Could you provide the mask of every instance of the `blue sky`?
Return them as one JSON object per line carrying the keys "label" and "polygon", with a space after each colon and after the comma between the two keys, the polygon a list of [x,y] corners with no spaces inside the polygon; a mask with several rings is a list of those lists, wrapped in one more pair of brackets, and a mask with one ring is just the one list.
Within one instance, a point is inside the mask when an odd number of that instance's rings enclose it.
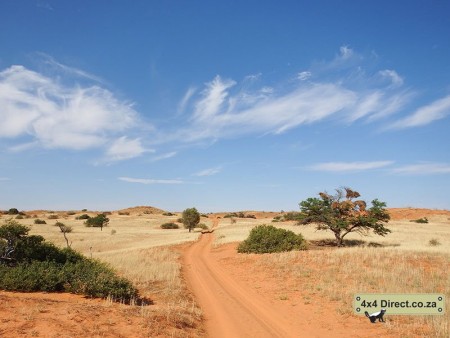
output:
{"label": "blue sky", "polygon": [[358,191],[368,201],[378,197],[390,207],[450,208],[450,1],[95,1],[4,1],[0,3],[0,209],[82,209],[112,210],[137,205],[151,205],[175,212],[194,206],[203,212],[237,210],[298,210],[298,203],[305,198],[346,186]]}

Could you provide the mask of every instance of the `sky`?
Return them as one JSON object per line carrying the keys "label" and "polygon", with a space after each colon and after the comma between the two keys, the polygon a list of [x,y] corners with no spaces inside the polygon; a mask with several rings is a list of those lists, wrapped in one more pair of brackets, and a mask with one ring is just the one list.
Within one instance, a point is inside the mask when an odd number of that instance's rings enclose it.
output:
{"label": "sky", "polygon": [[350,187],[368,202],[376,198],[387,203],[388,207],[450,208],[450,2],[441,0],[357,1],[281,1],[259,0],[234,1],[0,0],[0,209],[112,210],[141,205],[149,205],[172,211],[195,207],[202,212],[250,210],[299,210],[298,203],[323,191],[330,193],[341,187]]}

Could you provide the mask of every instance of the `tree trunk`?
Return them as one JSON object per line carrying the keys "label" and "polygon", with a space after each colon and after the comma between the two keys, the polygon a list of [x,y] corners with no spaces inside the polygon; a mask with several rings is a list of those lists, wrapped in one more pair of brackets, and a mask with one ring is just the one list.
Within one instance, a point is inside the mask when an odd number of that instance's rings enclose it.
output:
{"label": "tree trunk", "polygon": [[336,243],[338,247],[341,247],[343,242],[343,238],[340,236],[340,232],[334,232],[336,240]]}

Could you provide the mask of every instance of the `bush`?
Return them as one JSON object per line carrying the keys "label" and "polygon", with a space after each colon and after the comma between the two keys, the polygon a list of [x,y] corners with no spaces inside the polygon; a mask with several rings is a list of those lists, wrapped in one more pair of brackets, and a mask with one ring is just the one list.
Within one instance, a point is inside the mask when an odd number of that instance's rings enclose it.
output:
{"label": "bush", "polygon": [[8,214],[11,215],[18,215],[19,213],[18,209],[14,208],[10,208],[12,209],[9,209]]}
{"label": "bush", "polygon": [[42,236],[28,236],[29,228],[14,221],[10,220],[0,227],[0,247],[4,247],[8,240],[14,242],[15,250],[11,256],[17,264],[12,267],[0,264],[0,289],[12,291],[24,291],[29,292],[34,291],[57,292],[63,291],[95,297],[105,298],[110,297],[117,301],[127,302],[138,297],[138,292],[128,280],[117,276],[114,270],[108,265],[96,260],[89,259],[69,248],[61,249],[50,243],[46,243]]}
{"label": "bush", "polygon": [[411,220],[411,222],[420,223],[427,223],[429,222],[427,218],[425,217],[421,218],[415,220]]}
{"label": "bush", "polygon": [[44,220],[39,219],[35,219],[34,222],[34,224],[46,224],[46,221]]}
{"label": "bush", "polygon": [[76,214],[76,212],[72,211],[70,211],[66,213],[66,215],[71,216]]}
{"label": "bush", "polygon": [[18,215],[14,218],[19,219],[24,219],[24,216],[19,214],[20,215]]}
{"label": "bush", "polygon": [[83,214],[81,215],[77,217],[76,216],[76,220],[86,220],[92,217],[90,217],[90,216],[86,214]]}
{"label": "bush", "polygon": [[259,225],[252,229],[247,239],[239,244],[238,249],[238,253],[266,253],[281,252],[295,250],[306,250],[307,246],[306,242],[301,234],[298,235],[291,231],[275,227],[271,225]]}
{"label": "bush", "polygon": [[170,212],[165,212],[161,215],[166,216],[173,216],[176,215]]}
{"label": "bush", "polygon": [[195,228],[199,228],[204,230],[208,230],[209,229],[207,225],[203,223],[199,223],[199,224],[195,226]]}
{"label": "bush", "polygon": [[128,212],[118,212],[118,215],[124,215],[128,216],[131,214]]}
{"label": "bush", "polygon": [[165,223],[160,226],[163,229],[179,229],[179,225],[175,223],[171,222],[169,223]]}
{"label": "bush", "polygon": [[54,214],[50,215],[46,218],[51,219],[57,219],[60,217],[58,215]]}
{"label": "bush", "polygon": [[432,246],[437,246],[441,244],[438,239],[432,238],[434,239],[430,239],[429,241],[429,245]]}
{"label": "bush", "polygon": [[301,217],[301,216],[300,212],[296,212],[292,211],[294,212],[288,212],[284,214],[283,215],[283,220],[286,221],[299,221]]}

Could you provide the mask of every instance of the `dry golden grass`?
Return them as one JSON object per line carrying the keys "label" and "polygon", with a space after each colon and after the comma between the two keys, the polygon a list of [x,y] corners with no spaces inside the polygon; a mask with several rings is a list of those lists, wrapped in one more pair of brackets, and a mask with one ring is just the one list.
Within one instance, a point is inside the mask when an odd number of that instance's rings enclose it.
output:
{"label": "dry golden grass", "polygon": [[[389,224],[392,233],[385,237],[375,236],[365,237],[355,234],[350,235],[345,239],[364,241],[361,246],[338,249],[334,248],[264,255],[264,259],[257,260],[263,269],[270,269],[283,278],[291,278],[302,294],[305,304],[316,295],[340,304],[338,310],[342,315],[351,315],[353,295],[357,293],[445,293],[447,302],[446,309],[450,309],[450,282],[448,272],[450,268],[450,221],[440,220],[424,224],[419,224],[406,221],[394,221]],[[448,311],[442,316],[390,316],[387,325],[397,334],[402,337],[449,337],[449,329],[450,315]],[[308,240],[333,240],[333,234],[329,232],[317,232],[313,225],[305,226],[295,226],[293,222],[270,223],[271,219],[264,220],[238,220],[235,224],[221,223],[216,231],[216,245],[244,240],[253,226],[264,223],[271,224],[300,233]],[[430,239],[435,239],[440,245],[430,245]],[[380,246],[375,247],[368,245],[370,243]]]}
{"label": "dry golden grass", "polygon": [[[66,243],[60,229],[54,225],[57,221],[61,222],[72,227],[73,231],[67,235],[72,248],[90,257],[96,258],[108,263],[122,275],[130,280],[139,290],[141,295],[155,301],[155,305],[146,307],[138,306],[126,307],[130,313],[144,317],[148,323],[148,329],[153,336],[162,335],[184,336],[195,335],[188,329],[195,329],[195,323],[200,323],[202,314],[191,295],[187,292],[181,276],[181,265],[179,261],[180,254],[169,246],[196,240],[201,232],[197,231],[190,233],[184,228],[178,229],[164,230],[160,228],[161,223],[177,221],[178,216],[165,216],[152,214],[120,215],[116,214],[108,215],[110,222],[108,226],[103,228],[86,227],[83,220],[74,219],[82,213],[74,215],[60,214],[57,220],[50,220],[42,215],[37,215],[41,219],[45,219],[48,224],[34,224],[34,218],[22,219],[18,221],[31,227],[30,234],[42,235],[46,240],[52,242],[61,247],[65,247]],[[97,214],[88,213],[91,217]],[[201,221],[209,225],[209,221]],[[3,220],[8,218],[3,216]]]}

